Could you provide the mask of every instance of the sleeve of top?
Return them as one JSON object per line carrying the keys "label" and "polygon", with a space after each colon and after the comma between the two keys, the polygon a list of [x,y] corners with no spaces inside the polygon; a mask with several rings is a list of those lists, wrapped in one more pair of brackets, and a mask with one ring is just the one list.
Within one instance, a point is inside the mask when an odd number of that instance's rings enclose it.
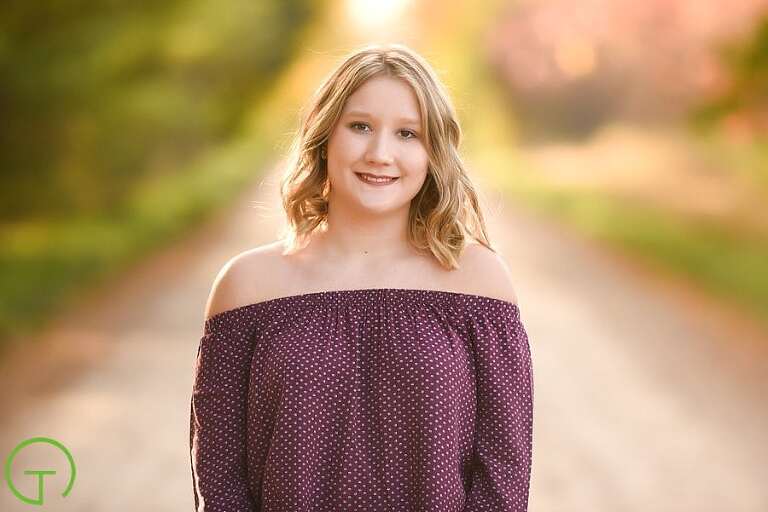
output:
{"label": "sleeve of top", "polygon": [[471,337],[474,347],[477,403],[475,437],[470,490],[462,512],[522,512],[527,511],[532,457],[533,411],[533,376],[530,349],[527,334],[520,319],[519,308],[495,305],[478,314],[471,322]]}
{"label": "sleeve of top", "polygon": [[246,414],[250,369],[253,352],[252,333],[240,326],[231,325],[234,319],[229,317],[229,311],[220,316],[207,319],[199,346],[195,366],[190,412],[190,455],[195,505],[195,512],[254,512],[259,509],[249,489],[246,465]]}

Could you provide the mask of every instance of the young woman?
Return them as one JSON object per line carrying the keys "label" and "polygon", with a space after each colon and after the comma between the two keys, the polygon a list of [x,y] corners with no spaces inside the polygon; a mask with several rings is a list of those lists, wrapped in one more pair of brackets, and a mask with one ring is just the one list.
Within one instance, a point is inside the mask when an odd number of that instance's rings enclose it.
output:
{"label": "young woman", "polygon": [[323,83],[304,112],[281,188],[288,223],[279,241],[239,254],[226,263],[213,283],[198,352],[191,405],[190,446],[196,511],[214,512],[339,512],[343,511],[506,512],[527,510],[532,454],[533,382],[530,350],[507,265],[489,243],[477,195],[459,157],[460,127],[448,96],[427,61],[403,45],[367,46],[350,54]]}

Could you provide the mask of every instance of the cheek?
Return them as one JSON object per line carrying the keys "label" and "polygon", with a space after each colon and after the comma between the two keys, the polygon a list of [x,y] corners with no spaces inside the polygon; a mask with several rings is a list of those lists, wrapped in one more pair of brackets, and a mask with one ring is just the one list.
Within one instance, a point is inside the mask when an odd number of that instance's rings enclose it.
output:
{"label": "cheek", "polygon": [[332,135],[329,141],[329,152],[333,153],[333,159],[341,163],[348,162],[360,158],[360,154],[365,151],[365,144],[361,137],[356,137],[347,130],[340,129]]}
{"label": "cheek", "polygon": [[417,151],[413,151],[413,153],[408,155],[408,173],[417,181],[422,181],[426,178],[429,161],[428,154],[422,149]]}

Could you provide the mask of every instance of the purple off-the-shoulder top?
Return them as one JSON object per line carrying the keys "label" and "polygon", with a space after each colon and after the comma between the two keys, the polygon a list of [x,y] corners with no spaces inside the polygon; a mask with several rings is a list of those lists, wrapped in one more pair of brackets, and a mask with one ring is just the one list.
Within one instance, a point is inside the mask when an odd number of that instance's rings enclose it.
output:
{"label": "purple off-the-shoulder top", "polygon": [[195,365],[190,422],[190,453],[196,511],[215,512],[517,512],[527,510],[532,456],[533,380],[530,348],[518,305],[497,298],[438,290],[379,288],[317,292],[277,298],[228,310],[206,319]]}

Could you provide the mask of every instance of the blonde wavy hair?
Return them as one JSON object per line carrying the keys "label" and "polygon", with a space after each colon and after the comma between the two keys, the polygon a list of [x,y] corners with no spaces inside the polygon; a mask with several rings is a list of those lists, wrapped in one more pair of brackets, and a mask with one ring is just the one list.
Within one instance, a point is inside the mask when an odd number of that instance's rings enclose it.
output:
{"label": "blonde wavy hair", "polygon": [[408,240],[418,252],[433,254],[443,267],[450,270],[459,268],[458,261],[470,237],[492,250],[477,193],[466,171],[458,150],[462,133],[454,108],[445,89],[426,60],[408,47],[398,44],[365,46],[348,54],[333,72],[327,76],[303,110],[299,129],[292,142],[286,167],[280,186],[282,202],[288,221],[280,236],[285,243],[285,255],[307,244],[313,231],[327,227],[329,185],[326,160],[320,157],[321,149],[327,142],[349,97],[367,80],[382,75],[403,80],[411,86],[418,101],[426,149],[429,156],[428,172],[424,184],[410,204],[408,224]]}

